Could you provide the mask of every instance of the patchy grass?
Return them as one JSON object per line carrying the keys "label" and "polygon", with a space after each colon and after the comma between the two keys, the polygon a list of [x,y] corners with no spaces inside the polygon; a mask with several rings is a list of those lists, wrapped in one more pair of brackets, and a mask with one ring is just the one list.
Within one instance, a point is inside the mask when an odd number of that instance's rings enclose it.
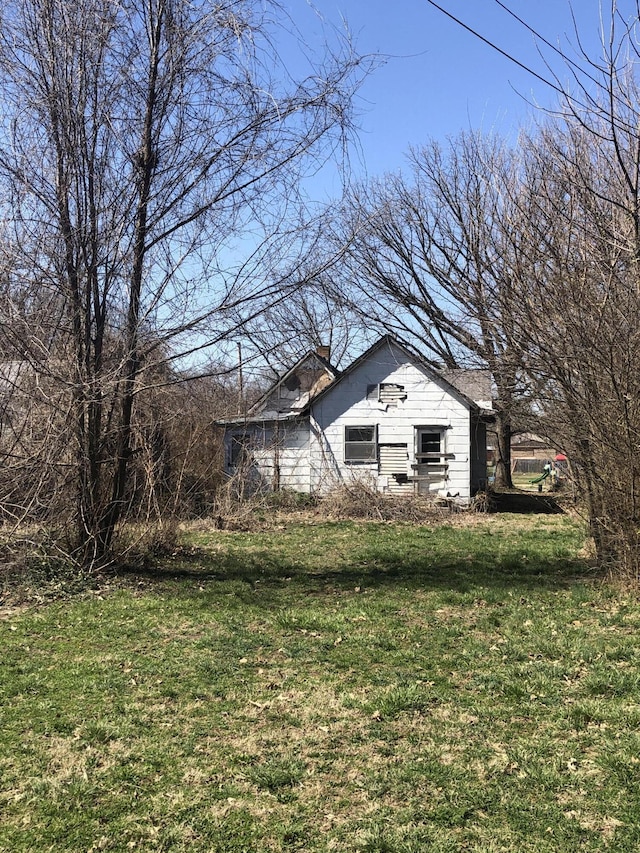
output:
{"label": "patchy grass", "polygon": [[583,543],[579,528],[562,516],[459,519],[452,516],[451,524],[431,528],[402,524],[287,524],[260,534],[193,531],[183,547],[148,576],[140,575],[74,599],[2,614],[0,766],[0,851],[292,851],[374,853],[481,851],[637,851],[640,844],[640,604],[630,596],[585,577],[586,566],[576,557]]}

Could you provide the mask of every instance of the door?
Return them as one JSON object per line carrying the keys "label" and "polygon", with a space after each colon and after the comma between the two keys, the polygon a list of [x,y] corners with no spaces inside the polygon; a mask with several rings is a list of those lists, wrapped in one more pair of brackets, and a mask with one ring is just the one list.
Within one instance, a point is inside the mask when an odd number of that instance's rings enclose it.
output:
{"label": "door", "polygon": [[415,469],[417,478],[418,492],[422,494],[435,493],[446,488],[448,467],[445,454],[444,439],[444,430],[436,427],[417,427],[416,431],[415,444]]}

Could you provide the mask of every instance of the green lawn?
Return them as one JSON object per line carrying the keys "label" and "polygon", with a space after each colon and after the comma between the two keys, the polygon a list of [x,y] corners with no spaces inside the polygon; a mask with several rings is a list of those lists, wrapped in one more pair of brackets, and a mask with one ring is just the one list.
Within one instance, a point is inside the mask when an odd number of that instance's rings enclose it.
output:
{"label": "green lawn", "polygon": [[450,526],[285,522],[264,533],[192,532],[183,548],[149,575],[122,579],[100,590],[38,607],[1,611],[0,851],[22,851],[351,851],[385,853],[481,851],[638,851],[640,844],[640,604],[631,596],[593,580],[578,555],[583,543],[580,528],[562,516],[473,517],[468,523],[453,516]]}

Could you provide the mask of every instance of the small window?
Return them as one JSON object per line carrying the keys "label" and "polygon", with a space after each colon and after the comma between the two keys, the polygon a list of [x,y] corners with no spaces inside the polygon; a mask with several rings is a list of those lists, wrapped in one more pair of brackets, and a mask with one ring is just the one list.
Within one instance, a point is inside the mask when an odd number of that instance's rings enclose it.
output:
{"label": "small window", "polygon": [[345,462],[360,463],[377,462],[377,454],[376,431],[375,426],[347,426],[345,429],[345,443],[344,456]]}
{"label": "small window", "polygon": [[416,428],[416,462],[422,464],[435,465],[439,465],[443,464],[445,460],[444,451],[444,430],[433,427]]}
{"label": "small window", "polygon": [[440,431],[422,431],[420,435],[420,453],[432,457],[435,455],[440,455],[441,451],[441,439],[442,435]]}
{"label": "small window", "polygon": [[242,467],[250,460],[250,436],[245,433],[232,435],[230,444],[229,465],[230,469],[237,469]]}
{"label": "small window", "polygon": [[284,382],[284,386],[290,391],[294,391],[300,388],[301,383],[300,378],[297,374],[294,373],[288,377]]}
{"label": "small window", "polygon": [[394,383],[380,383],[379,385],[367,385],[367,399],[379,402],[389,406],[397,406],[399,401],[405,400],[407,396],[404,386]]}

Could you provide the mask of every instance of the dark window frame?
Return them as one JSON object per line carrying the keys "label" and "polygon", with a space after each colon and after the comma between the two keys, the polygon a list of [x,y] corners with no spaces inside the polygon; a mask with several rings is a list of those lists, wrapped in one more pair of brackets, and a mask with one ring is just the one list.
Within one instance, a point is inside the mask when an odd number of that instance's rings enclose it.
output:
{"label": "dark window frame", "polygon": [[[378,456],[377,425],[361,425],[346,425],[344,428],[344,462],[347,464],[378,464]],[[368,437],[364,438],[365,432]]]}

